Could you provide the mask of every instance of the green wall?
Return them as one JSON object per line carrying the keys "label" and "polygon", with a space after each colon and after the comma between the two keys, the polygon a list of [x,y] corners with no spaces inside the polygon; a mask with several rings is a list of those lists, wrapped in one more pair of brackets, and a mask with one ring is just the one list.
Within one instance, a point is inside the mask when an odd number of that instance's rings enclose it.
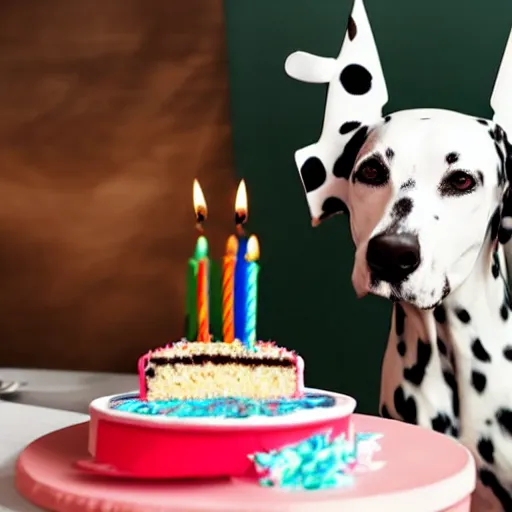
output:
{"label": "green wall", "polygon": [[[300,83],[286,76],[283,64],[288,54],[299,49],[325,56],[337,56],[351,5],[349,0],[225,0],[230,76],[232,123],[236,172],[247,180],[250,197],[250,229],[260,236],[262,254],[261,259],[259,332],[262,338],[274,338],[281,344],[297,349],[306,359],[306,383],[311,386],[344,391],[358,398],[360,412],[377,413],[381,362],[390,324],[390,303],[372,296],[357,301],[351,284],[353,247],[346,218],[339,216],[314,229],[310,225],[308,208],[293,158],[295,150],[318,139],[322,122],[325,94],[325,86]],[[512,2],[507,0],[432,0],[425,2],[406,0],[365,0],[386,77],[390,99],[384,113],[415,107],[441,107],[487,117],[491,115],[489,100],[494,80],[512,21]]]}

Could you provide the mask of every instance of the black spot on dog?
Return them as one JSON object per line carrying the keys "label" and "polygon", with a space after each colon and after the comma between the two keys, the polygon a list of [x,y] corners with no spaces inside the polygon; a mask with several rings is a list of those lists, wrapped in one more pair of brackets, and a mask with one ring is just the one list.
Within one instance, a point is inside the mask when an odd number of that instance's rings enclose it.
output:
{"label": "black spot on dog", "polygon": [[502,142],[503,138],[503,131],[499,125],[495,125],[495,127],[490,129],[489,132],[490,137],[496,142],[498,143]]}
{"label": "black spot on dog", "polygon": [[327,174],[324,166],[320,159],[316,157],[309,157],[304,163],[301,168],[300,172],[306,192],[308,193],[318,189],[326,182]]}
{"label": "black spot on dog", "polygon": [[408,216],[411,212],[413,207],[413,200],[407,197],[405,197],[398,200],[393,206],[391,213],[391,215],[394,219],[396,221],[400,220]]}
{"label": "black spot on dog", "polygon": [[484,461],[490,464],[494,464],[494,445],[491,439],[487,438],[480,438],[477,444],[477,448],[478,452]]}
{"label": "black spot on dog", "polygon": [[487,379],[485,375],[477,370],[473,370],[471,374],[471,383],[473,387],[477,392],[481,394],[485,389],[487,383]]}
{"label": "black spot on dog", "polygon": [[504,511],[512,511],[512,497],[499,481],[495,474],[489,469],[485,468],[481,468],[479,471],[479,477],[482,484],[490,489],[496,497],[500,503]]}
{"label": "black spot on dog", "polygon": [[417,351],[416,362],[411,368],[404,368],[403,373],[404,379],[417,386],[420,386],[425,376],[427,367],[430,361],[432,353],[432,348],[430,343],[418,339],[417,346]]}
{"label": "black spot on dog", "polygon": [[347,31],[349,38],[350,41],[353,41],[357,34],[357,26],[352,16],[350,16],[348,22],[347,27]]}
{"label": "black spot on dog", "polygon": [[480,339],[476,338],[473,342],[471,346],[472,353],[474,357],[478,360],[482,362],[489,362],[491,361],[491,357],[482,344]]}
{"label": "black spot on dog", "polygon": [[496,125],[494,129],[494,140],[499,143],[503,141],[504,136],[504,132],[502,128],[498,125]]}
{"label": "black spot on dog", "polygon": [[446,162],[450,165],[456,163],[459,159],[459,154],[455,152],[451,152],[446,155]]}
{"label": "black spot on dog", "polygon": [[390,148],[387,148],[385,154],[388,159],[389,160],[393,159],[394,155],[395,155],[394,151]]}
{"label": "black spot on dog", "polygon": [[458,418],[460,410],[460,403],[457,383],[453,372],[445,370],[443,373],[443,377],[446,383],[452,392],[452,407],[454,416]]}
{"label": "black spot on dog", "polygon": [[494,212],[489,223],[489,227],[488,228],[490,232],[490,237],[491,241],[497,240],[496,239],[498,235],[500,224],[500,209],[498,206]]}
{"label": "black spot on dog", "polygon": [[390,115],[386,115],[384,119],[384,123],[388,123],[391,119],[392,116]]}
{"label": "black spot on dog", "polygon": [[491,426],[492,424],[492,420],[488,418],[488,419],[485,420],[485,424],[488,426]]}
{"label": "black spot on dog", "polygon": [[447,276],[445,274],[445,280],[442,291],[441,300],[445,299],[450,293],[451,291],[451,287]]}
{"label": "black spot on dog", "polygon": [[499,277],[500,273],[500,266],[499,259],[496,253],[494,253],[493,258],[493,263],[491,267],[491,271],[494,278],[496,279]]}
{"label": "black spot on dog", "polygon": [[420,120],[429,120],[432,118],[428,117],[424,117],[420,118]]}
{"label": "black spot on dog", "polygon": [[412,424],[417,424],[417,409],[416,402],[413,395],[406,399],[404,391],[402,387],[398,386],[394,393],[394,405],[397,412],[402,418],[406,422]]}
{"label": "black spot on dog", "polygon": [[477,119],[477,122],[481,124],[486,126],[488,125],[488,121],[484,119]]}
{"label": "black spot on dog", "polygon": [[405,356],[406,352],[406,344],[404,340],[400,340],[397,344],[397,350],[400,356],[403,357]]}
{"label": "black spot on dog", "polygon": [[501,429],[508,435],[512,436],[512,410],[507,408],[500,408],[496,413],[496,419]]}
{"label": "black spot on dog", "polygon": [[480,171],[478,171],[476,172],[478,180],[483,187],[484,184],[484,176],[482,172]]}
{"label": "black spot on dog", "polygon": [[145,372],[145,376],[149,378],[154,378],[155,376],[155,372],[154,368],[150,367],[148,368],[147,368]]}
{"label": "black spot on dog", "polygon": [[505,321],[507,320],[509,315],[509,311],[507,306],[504,302],[500,308],[500,315],[503,321]]}
{"label": "black spot on dog", "polygon": [[468,311],[462,308],[456,308],[455,313],[458,318],[462,323],[466,324],[470,323],[471,319],[470,315],[469,315]]}
{"label": "black spot on dog", "polygon": [[445,309],[443,305],[438,305],[434,310],[434,317],[437,322],[441,324],[444,324],[446,320],[446,313]]}
{"label": "black spot on dog", "polygon": [[364,67],[358,64],[349,64],[341,71],[340,78],[341,85],[349,94],[358,96],[366,94],[371,90],[373,77],[369,71]]}
{"label": "black spot on dog", "polygon": [[413,189],[416,185],[416,184],[415,180],[411,179],[409,179],[406,181],[400,186],[400,190],[408,190]]}
{"label": "black spot on dog", "polygon": [[325,199],[322,205],[322,213],[320,216],[319,220],[323,220],[335,214],[340,213],[350,213],[345,203],[341,199],[337,197],[332,196]]}
{"label": "black spot on dog", "polygon": [[440,353],[444,356],[446,356],[448,352],[447,349],[446,345],[443,340],[439,337],[437,337],[437,346]]}
{"label": "black spot on dog", "polygon": [[505,171],[506,165],[505,156],[503,152],[497,142],[495,142],[495,149],[498,155],[500,161],[500,165],[498,165],[497,170],[497,178],[499,185],[503,184],[505,176]]}
{"label": "black spot on dog", "polygon": [[354,165],[358,153],[362,146],[366,140],[368,133],[368,127],[362,125],[355,133],[345,146],[344,150],[335,163],[333,169],[333,173],[335,177],[348,179]]}
{"label": "black spot on dog", "polygon": [[[503,222],[506,218],[510,222],[512,219],[512,194],[510,188],[505,192],[503,199],[503,209],[501,215],[502,220],[500,223],[500,228],[498,234],[498,240],[501,244],[505,244],[509,242],[512,237],[512,229],[505,227]],[[508,174],[512,172],[512,168],[506,173]],[[507,157],[507,161],[512,158],[512,154],[510,157]],[[509,180],[511,179],[509,176]]]}
{"label": "black spot on dog", "polygon": [[500,227],[498,238],[499,243],[503,245],[508,243],[512,237],[512,230],[504,228],[505,227]]}
{"label": "black spot on dog", "polygon": [[507,359],[508,361],[512,361],[512,346],[506,346],[503,350],[503,354],[506,360]]}
{"label": "black spot on dog", "polygon": [[442,413],[438,413],[435,417],[431,419],[431,425],[433,430],[440,433],[448,433],[452,427],[452,423],[450,418],[446,414]]}
{"label": "black spot on dog", "polygon": [[381,418],[382,417],[388,419],[393,419],[386,405],[384,404],[382,404],[380,411]]}
{"label": "black spot on dog", "polygon": [[349,121],[344,123],[343,123],[339,129],[339,133],[343,135],[347,134],[361,126],[361,122],[357,121]]}

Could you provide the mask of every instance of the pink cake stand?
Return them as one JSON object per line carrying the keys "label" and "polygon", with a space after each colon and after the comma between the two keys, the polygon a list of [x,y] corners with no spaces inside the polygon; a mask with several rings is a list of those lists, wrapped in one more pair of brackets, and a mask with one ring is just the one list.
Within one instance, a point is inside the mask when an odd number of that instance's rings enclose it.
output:
{"label": "pink cake stand", "polygon": [[387,510],[397,512],[470,512],[470,497],[475,485],[475,466],[472,458],[463,446],[446,436],[424,429],[393,421],[368,416],[352,415],[356,431],[379,432],[383,434],[378,459],[386,462],[386,466],[379,471],[358,475],[352,488],[326,491],[289,492],[279,489],[262,488],[254,481],[247,479],[209,479],[189,481],[140,480],[105,477],[85,473],[75,466],[75,460],[87,457],[87,443],[89,424],[85,423],[54,432],[35,441],[24,450],[18,459],[16,471],[16,484],[18,491],[35,504],[47,510],[58,512],[207,512],[337,512],[371,512]]}
{"label": "pink cake stand", "polygon": [[137,478],[195,478],[255,476],[252,462],[249,457],[256,452],[264,452],[298,442],[315,434],[329,430],[336,436],[343,433],[349,435],[350,419],[356,405],[355,399],[344,395],[307,388],[307,393],[316,393],[334,398],[335,404],[330,407],[302,410],[286,415],[269,417],[257,416],[246,418],[186,418],[159,416],[151,416],[119,411],[109,407],[110,401],[138,395],[134,393],[100,398],[90,404],[89,452],[93,458],[77,461],[78,466],[83,470],[107,476]]}

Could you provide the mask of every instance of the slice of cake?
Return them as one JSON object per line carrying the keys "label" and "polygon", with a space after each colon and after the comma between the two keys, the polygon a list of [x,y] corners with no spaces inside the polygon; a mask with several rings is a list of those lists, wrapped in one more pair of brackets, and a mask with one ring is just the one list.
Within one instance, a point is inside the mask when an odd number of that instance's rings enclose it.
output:
{"label": "slice of cake", "polygon": [[232,343],[212,342],[211,343],[180,341],[147,353],[139,359],[138,367],[140,384],[140,399],[150,401],[180,399],[198,399],[228,397],[239,397],[263,399],[298,397],[303,395],[303,383],[304,361],[296,353],[280,347],[271,342],[258,342],[253,349],[249,349],[238,341]]}

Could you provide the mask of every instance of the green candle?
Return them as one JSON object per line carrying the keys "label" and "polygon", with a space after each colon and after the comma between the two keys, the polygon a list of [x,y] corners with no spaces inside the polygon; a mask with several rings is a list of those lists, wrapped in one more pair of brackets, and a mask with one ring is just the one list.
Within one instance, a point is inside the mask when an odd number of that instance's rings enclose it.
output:
{"label": "green candle", "polygon": [[207,239],[203,236],[198,237],[193,257],[189,259],[187,271],[186,296],[186,338],[190,341],[195,341],[197,338],[198,323],[197,308],[197,273],[199,260],[208,255],[208,244]]}

